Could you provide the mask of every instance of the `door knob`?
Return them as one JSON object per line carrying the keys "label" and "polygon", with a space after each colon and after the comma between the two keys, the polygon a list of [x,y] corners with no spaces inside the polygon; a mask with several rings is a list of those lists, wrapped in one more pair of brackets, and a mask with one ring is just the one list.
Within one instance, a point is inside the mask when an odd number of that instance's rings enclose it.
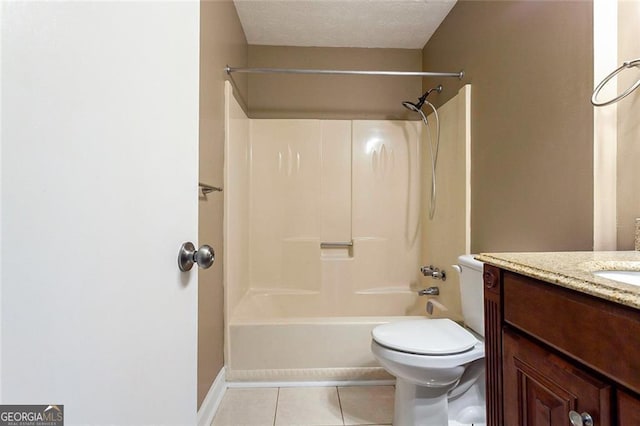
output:
{"label": "door knob", "polygon": [[214,249],[207,245],[202,245],[197,251],[192,242],[184,242],[180,248],[178,258],[178,265],[180,270],[184,272],[191,270],[191,269],[195,262],[200,268],[205,269],[209,268],[214,263],[215,255]]}
{"label": "door knob", "polygon": [[594,425],[592,417],[587,413],[585,412],[581,414],[573,410],[569,412],[569,417],[570,421],[573,426],[592,426]]}

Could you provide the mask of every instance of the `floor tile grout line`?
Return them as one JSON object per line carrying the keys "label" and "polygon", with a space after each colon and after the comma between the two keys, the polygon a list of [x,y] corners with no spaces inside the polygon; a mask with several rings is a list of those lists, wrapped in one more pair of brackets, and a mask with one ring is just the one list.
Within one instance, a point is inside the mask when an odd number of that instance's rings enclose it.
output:
{"label": "floor tile grout line", "polygon": [[273,422],[273,426],[277,425],[276,424],[276,420],[277,416],[279,399],[280,387],[278,387],[277,390],[276,404],[275,406]]}
{"label": "floor tile grout line", "polygon": [[340,387],[336,386],[336,390],[338,398],[338,401],[340,409],[342,421],[342,424],[345,425],[344,415],[343,411],[342,404],[340,396],[339,388]]}

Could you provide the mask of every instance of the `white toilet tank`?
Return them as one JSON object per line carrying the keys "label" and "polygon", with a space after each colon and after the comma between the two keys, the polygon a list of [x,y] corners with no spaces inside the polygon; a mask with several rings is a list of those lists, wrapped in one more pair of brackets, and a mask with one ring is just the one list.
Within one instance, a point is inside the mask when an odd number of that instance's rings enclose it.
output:
{"label": "white toilet tank", "polygon": [[458,261],[460,280],[460,285],[462,312],[466,325],[480,335],[484,337],[484,298],[483,269],[484,263],[474,259],[474,255],[463,255],[458,257]]}

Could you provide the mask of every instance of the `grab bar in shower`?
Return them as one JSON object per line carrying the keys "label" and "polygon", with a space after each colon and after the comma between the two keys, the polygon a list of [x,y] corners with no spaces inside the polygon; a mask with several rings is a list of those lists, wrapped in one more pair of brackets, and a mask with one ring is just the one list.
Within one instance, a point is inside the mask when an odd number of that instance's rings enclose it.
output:
{"label": "grab bar in shower", "polygon": [[320,244],[320,248],[323,249],[345,248],[352,248],[353,246],[353,241],[348,241],[350,242],[321,242]]}

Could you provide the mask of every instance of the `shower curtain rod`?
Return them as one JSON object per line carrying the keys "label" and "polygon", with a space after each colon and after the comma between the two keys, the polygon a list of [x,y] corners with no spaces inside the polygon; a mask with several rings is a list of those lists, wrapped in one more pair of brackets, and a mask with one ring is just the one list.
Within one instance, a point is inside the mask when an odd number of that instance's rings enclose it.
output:
{"label": "shower curtain rod", "polygon": [[227,65],[225,68],[226,73],[229,74],[236,72],[243,73],[260,73],[264,74],[268,73],[291,74],[309,74],[332,75],[359,75],[382,76],[408,76],[431,77],[454,77],[462,79],[464,75],[464,71],[456,72],[417,72],[395,71],[372,71],[350,70],[334,70],[312,69],[299,69],[277,68],[249,68],[231,67]]}

